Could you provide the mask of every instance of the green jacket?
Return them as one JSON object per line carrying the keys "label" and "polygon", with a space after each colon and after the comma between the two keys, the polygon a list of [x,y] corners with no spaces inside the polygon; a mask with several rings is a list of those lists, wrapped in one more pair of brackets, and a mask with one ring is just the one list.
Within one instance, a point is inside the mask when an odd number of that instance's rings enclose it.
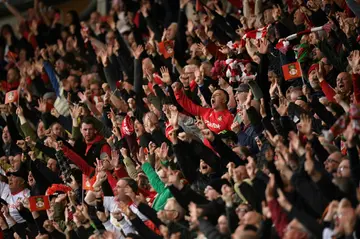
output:
{"label": "green jacket", "polygon": [[155,171],[152,167],[150,163],[147,162],[142,165],[142,169],[148,178],[151,185],[155,190],[157,193],[157,195],[154,201],[152,206],[154,210],[159,211],[159,210],[163,210],[168,198],[169,198],[173,197],[170,191],[160,179],[156,172]]}

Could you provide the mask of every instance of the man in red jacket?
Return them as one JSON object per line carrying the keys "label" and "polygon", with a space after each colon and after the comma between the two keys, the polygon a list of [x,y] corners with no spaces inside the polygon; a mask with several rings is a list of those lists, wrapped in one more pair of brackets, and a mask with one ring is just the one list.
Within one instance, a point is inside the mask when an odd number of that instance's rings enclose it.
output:
{"label": "man in red jacket", "polygon": [[231,126],[233,122],[234,117],[227,108],[227,103],[229,99],[227,92],[221,89],[215,90],[211,98],[211,104],[212,108],[208,108],[202,107],[193,103],[190,99],[186,97],[180,83],[175,81],[172,86],[176,98],[178,102],[186,111],[192,115],[201,117],[204,122],[209,129],[214,132],[218,133],[224,130],[231,130]]}
{"label": "man in red jacket", "polygon": [[91,118],[85,118],[81,124],[81,126],[80,130],[86,145],[86,146],[85,154],[87,162],[91,165],[96,161],[96,157],[100,159],[100,155],[103,153],[107,154],[108,158],[111,158],[111,149],[110,147],[104,138],[104,137],[99,134],[98,133],[95,128],[93,122]]}

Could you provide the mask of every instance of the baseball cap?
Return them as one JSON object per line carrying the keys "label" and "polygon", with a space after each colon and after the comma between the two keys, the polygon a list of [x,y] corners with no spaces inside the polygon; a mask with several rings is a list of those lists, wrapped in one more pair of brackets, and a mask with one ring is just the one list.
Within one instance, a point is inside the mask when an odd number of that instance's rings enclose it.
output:
{"label": "baseball cap", "polygon": [[237,92],[238,93],[249,92],[250,88],[248,84],[243,84],[245,83],[241,84],[235,89]]}

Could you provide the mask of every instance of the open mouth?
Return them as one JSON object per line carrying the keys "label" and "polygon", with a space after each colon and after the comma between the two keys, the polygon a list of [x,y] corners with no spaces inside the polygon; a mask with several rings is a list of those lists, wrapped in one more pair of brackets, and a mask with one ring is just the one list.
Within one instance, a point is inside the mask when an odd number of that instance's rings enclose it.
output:
{"label": "open mouth", "polygon": [[207,170],[208,168],[208,166],[206,165],[201,165],[201,169],[203,170]]}

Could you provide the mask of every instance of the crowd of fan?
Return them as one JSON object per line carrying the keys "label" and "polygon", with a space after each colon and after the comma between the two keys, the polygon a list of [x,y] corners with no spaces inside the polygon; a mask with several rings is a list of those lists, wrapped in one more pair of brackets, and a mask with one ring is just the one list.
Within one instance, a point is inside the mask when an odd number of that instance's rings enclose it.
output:
{"label": "crowd of fan", "polygon": [[[136,239],[145,238],[230,238],[237,239],[270,238],[306,239],[315,238],[360,238],[360,161],[359,157],[360,109],[360,44],[360,5],[357,0],[266,0],[137,0],[114,0],[106,17],[94,11],[88,20],[81,21],[76,11],[62,12],[37,0],[24,17],[7,0],[1,3],[18,19],[17,30],[9,25],[1,25],[0,46],[0,100],[12,102],[1,106],[0,128],[2,132],[0,154],[0,222],[2,238],[72,238]],[[285,81],[282,65],[299,62],[301,69],[294,68],[292,74],[301,72],[302,77]],[[30,197],[43,195],[50,200],[47,210],[32,210]]]}

